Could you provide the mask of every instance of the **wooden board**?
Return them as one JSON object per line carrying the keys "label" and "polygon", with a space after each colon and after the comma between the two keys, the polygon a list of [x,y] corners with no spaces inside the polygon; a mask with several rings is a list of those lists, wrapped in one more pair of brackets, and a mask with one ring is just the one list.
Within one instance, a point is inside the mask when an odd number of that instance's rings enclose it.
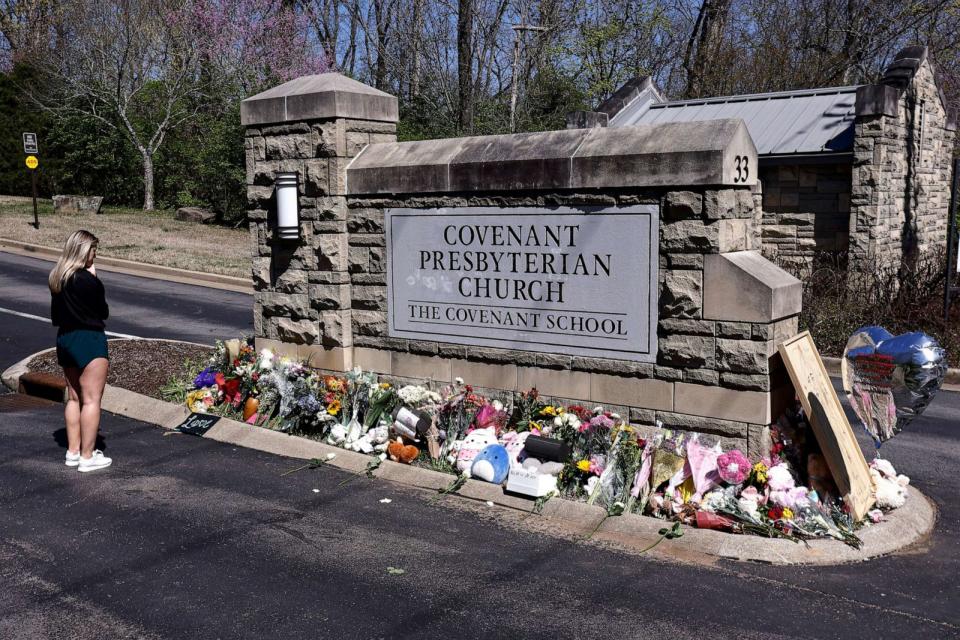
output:
{"label": "wooden board", "polygon": [[804,332],[778,345],[778,351],[782,357],[804,410],[807,415],[837,487],[857,521],[864,517],[874,503],[872,482],[866,461],[809,332]]}

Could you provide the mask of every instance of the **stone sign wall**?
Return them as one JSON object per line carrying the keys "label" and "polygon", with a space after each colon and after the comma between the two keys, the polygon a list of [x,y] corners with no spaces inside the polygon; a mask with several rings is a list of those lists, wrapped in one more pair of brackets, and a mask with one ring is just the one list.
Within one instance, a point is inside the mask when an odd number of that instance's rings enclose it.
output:
{"label": "stone sign wall", "polygon": [[656,362],[658,206],[616,207],[493,208],[387,209],[386,216],[388,332],[390,336],[494,347],[540,350],[573,355],[587,355],[650,362]]}
{"label": "stone sign wall", "polygon": [[[322,80],[308,85],[324,108],[303,115],[304,96],[299,93],[297,121],[283,120],[276,102],[284,86],[247,100],[246,114],[256,305],[257,344],[306,359],[317,367],[342,371],[357,366],[392,377],[446,383],[458,377],[481,388],[510,390],[536,389],[548,396],[615,407],[637,424],[665,426],[717,434],[732,444],[757,450],[762,430],[794,394],[775,350],[778,342],[797,333],[801,284],[758,254],[760,213],[756,180],[736,170],[745,160],[755,167],[757,153],[742,122],[729,120],[613,130],[595,129],[399,143],[382,140],[396,119],[395,110],[359,107],[367,90],[335,78],[328,81],[350,98],[328,101]],[[656,358],[621,357],[583,335],[534,345],[493,336],[489,328],[473,329],[457,340],[395,321],[410,310],[393,302],[427,301],[411,312],[444,317],[462,277],[477,291],[473,278],[490,277],[461,254],[478,246],[477,228],[461,237],[457,221],[477,221],[480,208],[503,225],[531,226],[531,214],[547,214],[557,239],[571,245],[570,226],[591,229],[589,237],[572,235],[573,253],[586,253],[584,270],[605,283],[583,292],[572,280],[563,281],[564,302],[530,300],[534,312],[547,313],[577,301],[576,311],[634,314],[630,340],[643,334],[642,318],[648,319],[647,340],[656,340]],[[301,238],[293,243],[279,240],[272,231],[269,172],[293,167],[307,173],[301,184]],[[401,279],[447,278],[451,291],[430,290],[413,298],[393,281],[395,266]],[[625,228],[593,223],[598,213],[616,221],[625,212],[649,214]],[[535,296],[560,295],[544,278]],[[326,182],[309,178],[317,161],[326,169]],[[449,239],[459,244],[456,270],[451,262]],[[453,322],[470,325],[470,317],[453,315]],[[536,273],[510,279],[528,284]],[[656,247],[635,246],[653,236]]]}

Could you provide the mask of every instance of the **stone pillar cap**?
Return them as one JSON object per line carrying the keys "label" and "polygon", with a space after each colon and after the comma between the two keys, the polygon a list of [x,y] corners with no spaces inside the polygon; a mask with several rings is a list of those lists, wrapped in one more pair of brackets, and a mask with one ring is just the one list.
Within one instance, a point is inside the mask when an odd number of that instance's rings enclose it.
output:
{"label": "stone pillar cap", "polygon": [[241,104],[241,123],[245,126],[251,126],[320,119],[347,118],[395,123],[399,120],[397,98],[389,94],[337,73],[325,73],[297,78],[245,99]]}

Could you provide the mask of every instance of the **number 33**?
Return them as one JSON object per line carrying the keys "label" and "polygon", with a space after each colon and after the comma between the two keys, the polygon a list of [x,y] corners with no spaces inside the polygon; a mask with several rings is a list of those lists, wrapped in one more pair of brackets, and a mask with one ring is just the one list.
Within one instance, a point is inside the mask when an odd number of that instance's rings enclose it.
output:
{"label": "number 33", "polygon": [[736,174],[733,180],[734,183],[745,183],[749,178],[749,157],[743,156],[735,156],[735,168]]}

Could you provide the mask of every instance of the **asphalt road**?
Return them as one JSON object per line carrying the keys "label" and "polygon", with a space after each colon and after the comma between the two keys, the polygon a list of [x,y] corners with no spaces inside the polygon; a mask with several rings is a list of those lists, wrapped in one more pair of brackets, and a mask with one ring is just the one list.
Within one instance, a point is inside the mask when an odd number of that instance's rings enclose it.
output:
{"label": "asphalt road", "polygon": [[[339,487],[346,474],[331,468],[280,475],[301,462],[188,436],[165,436],[161,428],[106,414],[102,428],[107,452],[117,460],[111,469],[86,476],[64,467],[61,407],[10,394],[0,400],[0,526],[0,638],[194,638],[198,637],[465,638],[937,638],[960,637],[960,551],[956,542],[960,526],[960,394],[942,393],[911,428],[884,446],[884,455],[936,502],[941,511],[934,535],[923,546],[861,564],[813,568],[764,566],[726,562],[705,566],[639,557],[501,524],[499,512],[473,513],[431,501],[420,491],[364,477]],[[24,346],[5,337],[29,334],[38,322],[7,315],[0,345],[0,367],[20,359]],[[146,298],[160,300],[197,295],[194,287],[152,282],[163,294]],[[7,295],[6,269],[0,263],[0,295]],[[169,313],[149,306],[144,315]],[[210,323],[207,336],[223,329]]]}
{"label": "asphalt road", "polygon": [[[106,325],[109,331],[147,338],[168,338],[210,344],[217,339],[237,337],[253,333],[252,295],[137,277],[101,270],[97,273],[104,284],[111,313]],[[0,336],[5,366],[11,363],[8,353],[21,354],[14,361],[54,345],[57,330],[48,323],[50,296],[46,281],[53,262],[0,252]],[[9,311],[38,316],[44,320],[29,319],[13,315]]]}

